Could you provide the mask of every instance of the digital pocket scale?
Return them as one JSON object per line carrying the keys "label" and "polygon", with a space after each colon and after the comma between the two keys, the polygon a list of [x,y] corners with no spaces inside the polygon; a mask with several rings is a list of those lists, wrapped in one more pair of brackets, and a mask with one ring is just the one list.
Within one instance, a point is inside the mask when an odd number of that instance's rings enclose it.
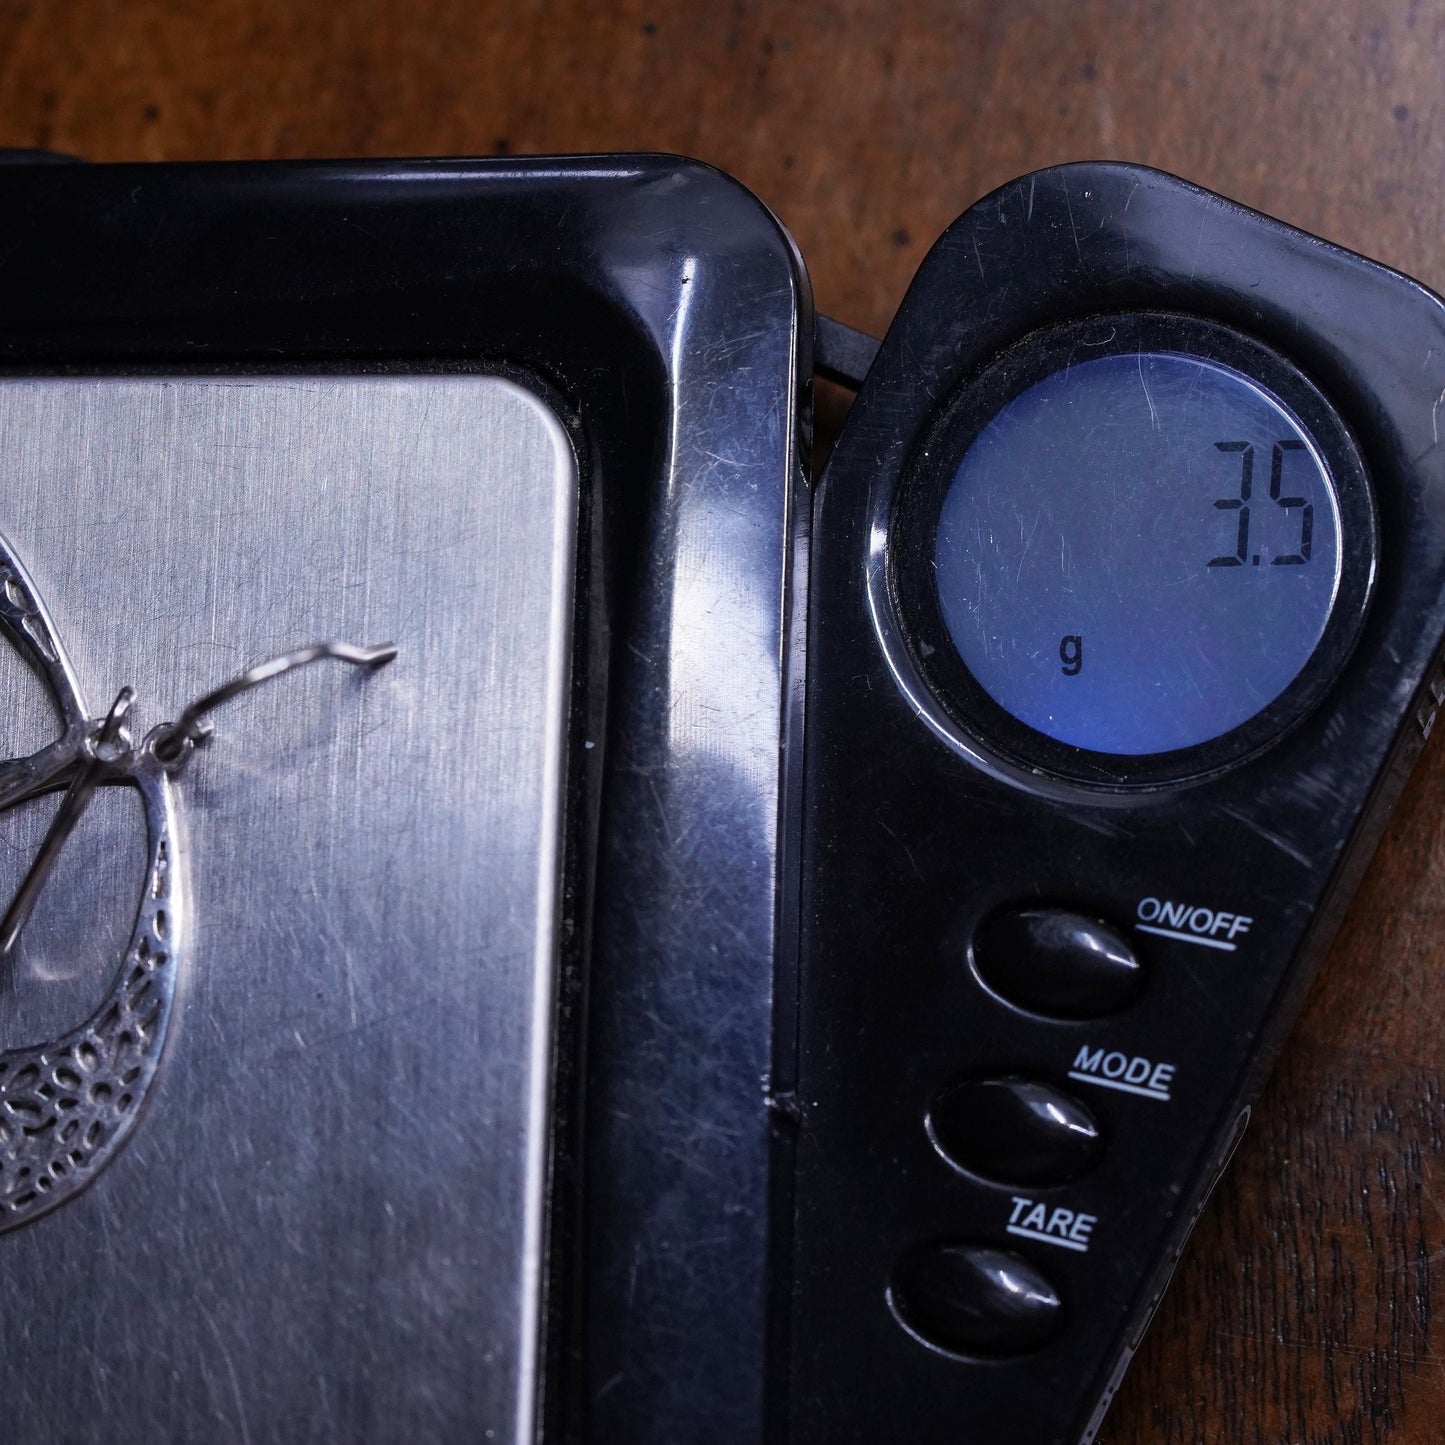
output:
{"label": "digital pocket scale", "polygon": [[[877,1441],[1068,1445],[1091,1440],[1445,695],[1444,309],[1415,282],[1165,175],[1103,163],[1041,171],[978,202],[930,252],[880,348],[813,314],[803,263],[775,219],[733,180],[675,157],[622,156],[492,161],[138,166],[0,165],[0,573],[0,903],[24,895],[0,969],[0,1418],[16,1440],[394,1440],[790,1445]],[[815,494],[806,480],[814,364],[861,387]],[[396,657],[369,673],[278,672],[385,640]],[[219,683],[228,703],[211,740],[180,725]],[[27,884],[65,816],[87,808],[41,886]]]}

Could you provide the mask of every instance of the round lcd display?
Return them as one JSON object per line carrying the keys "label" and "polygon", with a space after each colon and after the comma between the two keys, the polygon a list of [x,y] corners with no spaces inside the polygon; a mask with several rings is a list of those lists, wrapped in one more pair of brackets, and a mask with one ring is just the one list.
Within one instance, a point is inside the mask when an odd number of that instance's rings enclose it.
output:
{"label": "round lcd display", "polygon": [[[935,524],[923,544],[937,616],[970,681],[1011,719],[1066,748],[1123,760],[1177,754],[1235,735],[1294,691],[1320,651],[1341,598],[1348,546],[1338,470],[1363,492],[1363,472],[1349,437],[1314,387],[1273,353],[1208,323],[1134,317],[1125,329],[1075,323],[993,390],[993,407],[970,425],[943,427],[956,440],[932,487]],[[1336,668],[1355,632],[1356,614],[1334,659]],[[1363,587],[1345,599],[1354,615],[1363,607]],[[1328,418],[1326,442],[1311,429]]]}

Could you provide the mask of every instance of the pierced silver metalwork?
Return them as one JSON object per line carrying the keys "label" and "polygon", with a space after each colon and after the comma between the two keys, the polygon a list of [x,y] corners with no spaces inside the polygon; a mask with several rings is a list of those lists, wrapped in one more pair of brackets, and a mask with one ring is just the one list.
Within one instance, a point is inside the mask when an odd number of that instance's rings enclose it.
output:
{"label": "pierced silver metalwork", "polygon": [[0,763],[0,812],[60,786],[67,790],[26,876],[0,923],[0,960],[13,948],[70,834],[99,785],[133,785],[141,796],[149,841],[145,879],[131,939],[104,997],[85,1022],[57,1039],[0,1052],[0,1234],[38,1217],[82,1191],[128,1139],[155,1076],[173,1011],[185,937],[185,878],[176,825],[176,779],[210,729],[201,719],[218,706],[297,667],[330,658],[365,667],[378,667],[396,656],[393,644],[364,648],[333,642],[315,644],[249,669],[193,702],[174,723],[158,725],[136,746],[126,724],[135,693],[124,687],[103,719],[90,718],[77,677],[49,614],[13,546],[0,535],[0,627],[47,683],[64,726],[60,738],[28,757]]}

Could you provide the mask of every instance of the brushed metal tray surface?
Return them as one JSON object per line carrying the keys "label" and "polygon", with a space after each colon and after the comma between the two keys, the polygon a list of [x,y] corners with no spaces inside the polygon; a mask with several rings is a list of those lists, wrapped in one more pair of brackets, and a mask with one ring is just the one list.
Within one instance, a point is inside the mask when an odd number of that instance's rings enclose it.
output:
{"label": "brushed metal tray surface", "polygon": [[[138,734],[239,668],[317,639],[398,643],[398,660],[368,677],[326,663],[234,703],[177,784],[191,907],[179,1001],[157,1080],[131,1142],[81,1196],[0,1238],[0,1411],[6,1438],[32,1442],[530,1439],[533,1425],[577,485],[572,445],[548,407],[517,384],[484,375],[61,378],[0,381],[1,529],[31,572],[97,715],[125,682],[137,688]],[[103,788],[0,978],[0,1049],[58,1034],[95,1006],[124,948],[144,871],[145,827],[128,788]],[[43,690],[9,646],[0,649],[0,748],[17,757],[54,736]],[[49,797],[0,814],[0,891],[19,881],[55,803]]]}

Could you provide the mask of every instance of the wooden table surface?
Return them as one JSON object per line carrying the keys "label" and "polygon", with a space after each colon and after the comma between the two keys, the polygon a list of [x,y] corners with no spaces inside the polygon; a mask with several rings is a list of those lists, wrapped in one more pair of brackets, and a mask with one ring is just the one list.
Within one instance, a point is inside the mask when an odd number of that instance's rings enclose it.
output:
{"label": "wooden table surface", "polygon": [[[1053,0],[906,0],[870,6],[843,0],[813,12],[781,0],[599,4],[540,0],[0,0],[0,145],[50,147],[98,160],[516,153],[634,149],[674,150],[712,161],[752,186],[791,227],[811,270],[820,310],[881,332],[927,246],[954,215],[993,186],[1032,168],[1069,159],[1116,158],[1160,166],[1445,288],[1445,6],[1336,0]],[[1101,1437],[1109,1445],[1320,1445],[1349,1442],[1432,1445],[1445,1439],[1445,1343],[1431,1337],[1445,1308],[1445,1044],[1444,746],[1436,739],[1415,777],[1228,1177],[1212,1203]]]}

